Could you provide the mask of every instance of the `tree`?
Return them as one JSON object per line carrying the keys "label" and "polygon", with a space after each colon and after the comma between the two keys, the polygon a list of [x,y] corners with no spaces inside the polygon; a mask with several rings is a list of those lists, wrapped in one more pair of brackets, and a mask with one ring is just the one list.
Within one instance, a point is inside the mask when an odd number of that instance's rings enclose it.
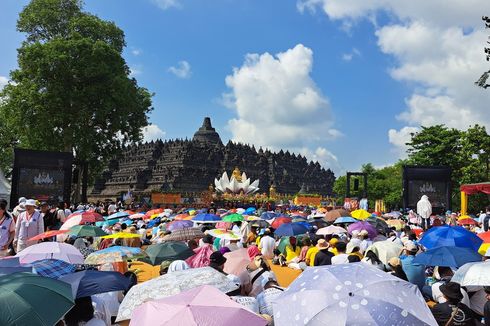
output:
{"label": "tree", "polygon": [[17,24],[17,30],[26,34],[26,39],[18,50],[18,68],[10,73],[11,82],[5,87],[0,96],[3,100],[0,106],[0,118],[15,137],[12,143],[27,148],[73,152],[81,175],[84,169],[96,170],[102,165],[127,143],[140,141],[142,137],[141,128],[148,125],[147,115],[151,110],[151,95],[148,90],[138,85],[135,79],[129,77],[130,70],[121,54],[125,46],[124,33],[112,22],[105,21],[82,10],[82,0],[32,0],[20,14]]}
{"label": "tree", "polygon": [[[487,83],[487,81],[490,76],[490,70],[484,72],[480,78],[475,83],[476,85],[481,87],[485,89],[489,87],[490,87],[490,84]],[[485,28],[490,28],[490,18],[486,16],[483,16],[482,19],[485,23]],[[484,48],[484,52],[486,55],[486,60],[490,62],[490,47],[486,47]],[[490,42],[487,41],[488,45]]]}

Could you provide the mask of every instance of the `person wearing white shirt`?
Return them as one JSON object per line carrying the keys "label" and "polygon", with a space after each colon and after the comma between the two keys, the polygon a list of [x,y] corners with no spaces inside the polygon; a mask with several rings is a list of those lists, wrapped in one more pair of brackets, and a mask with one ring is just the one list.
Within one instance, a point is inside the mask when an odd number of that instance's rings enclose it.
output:
{"label": "person wearing white shirt", "polygon": [[259,249],[260,249],[263,256],[267,259],[271,259],[275,256],[273,252],[276,244],[274,239],[271,237],[271,233],[268,229],[264,232],[264,236],[261,239],[259,245]]}
{"label": "person wearing white shirt", "polygon": [[342,264],[346,264],[350,261],[348,261],[348,256],[346,253],[346,248],[347,246],[345,242],[337,242],[335,246],[335,247],[337,250],[338,254],[335,256],[331,258],[331,261],[332,265]]}

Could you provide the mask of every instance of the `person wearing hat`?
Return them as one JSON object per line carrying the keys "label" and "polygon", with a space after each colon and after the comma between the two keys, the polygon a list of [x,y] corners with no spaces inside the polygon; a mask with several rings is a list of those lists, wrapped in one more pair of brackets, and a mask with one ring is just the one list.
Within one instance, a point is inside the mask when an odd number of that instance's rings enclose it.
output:
{"label": "person wearing hat", "polygon": [[262,286],[264,290],[257,295],[257,299],[259,307],[260,314],[264,314],[273,317],[273,303],[282,292],[283,294],[284,288],[280,287],[273,273],[265,272],[262,281]]}
{"label": "person wearing hat", "polygon": [[463,298],[460,285],[454,282],[449,282],[440,286],[440,290],[447,300],[446,302],[437,304],[432,308],[432,312],[438,324],[442,326],[448,325],[469,326],[476,325],[475,315],[471,309],[461,301]]}
{"label": "person wearing hat", "polygon": [[390,274],[399,278],[403,280],[408,281],[407,277],[401,265],[401,261],[399,257],[393,257],[388,260],[388,266],[391,270]]}
{"label": "person wearing hat", "polygon": [[220,251],[215,251],[210,255],[209,260],[210,261],[209,266],[216,270],[225,275],[227,275],[228,274],[223,271],[224,265],[227,260],[224,256]]}
{"label": "person wearing hat", "polygon": [[168,270],[172,262],[168,260],[164,260],[160,265],[160,275],[164,275],[168,273]]}
{"label": "person wearing hat", "polygon": [[414,263],[413,262],[418,251],[417,245],[412,241],[406,241],[403,250],[406,256],[401,259],[402,268],[406,275],[409,282],[418,286],[420,291],[422,291],[422,289],[425,284],[425,267],[426,266]]}
{"label": "person wearing hat", "polygon": [[20,214],[16,222],[15,230],[14,245],[17,247],[16,252],[18,253],[24,249],[34,244],[38,243],[38,241],[29,241],[29,239],[38,235],[44,232],[44,222],[41,217],[40,212],[36,210],[36,201],[33,199],[28,199],[25,203],[26,211]]}
{"label": "person wearing hat", "polygon": [[314,266],[331,265],[332,263],[332,257],[334,257],[334,254],[328,251],[329,246],[328,242],[324,239],[319,239],[316,246],[319,250],[317,254],[315,255]]}
{"label": "person wearing hat", "polygon": [[14,238],[15,230],[15,223],[12,217],[7,210],[7,202],[5,199],[1,199],[0,202],[0,257],[4,257],[9,255],[9,247],[12,242]]}

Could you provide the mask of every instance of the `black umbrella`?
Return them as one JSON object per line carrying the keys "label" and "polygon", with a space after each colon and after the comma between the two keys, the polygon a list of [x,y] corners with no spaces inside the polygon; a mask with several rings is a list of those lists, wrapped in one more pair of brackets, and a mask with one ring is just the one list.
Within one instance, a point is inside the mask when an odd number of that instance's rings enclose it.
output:
{"label": "black umbrella", "polygon": [[117,291],[126,291],[130,285],[130,279],[117,272],[106,271],[87,270],[65,275],[59,278],[59,280],[70,284],[76,298],[90,296],[96,294]]}

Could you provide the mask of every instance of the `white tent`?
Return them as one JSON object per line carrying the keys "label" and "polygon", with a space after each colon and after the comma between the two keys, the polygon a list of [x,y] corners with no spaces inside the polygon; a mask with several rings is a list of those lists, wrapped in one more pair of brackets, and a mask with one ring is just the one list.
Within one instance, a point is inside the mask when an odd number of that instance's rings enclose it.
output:
{"label": "white tent", "polygon": [[0,199],[6,199],[8,203],[10,199],[11,188],[11,186],[10,184],[5,177],[5,176],[2,170],[0,168]]}

